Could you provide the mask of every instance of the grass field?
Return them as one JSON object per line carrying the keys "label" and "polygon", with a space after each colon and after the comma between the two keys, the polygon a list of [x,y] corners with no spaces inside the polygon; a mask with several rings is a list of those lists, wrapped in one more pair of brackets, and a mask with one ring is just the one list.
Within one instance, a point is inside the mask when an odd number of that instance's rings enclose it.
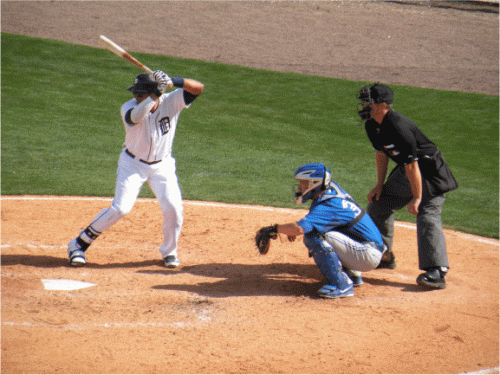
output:
{"label": "grass field", "polygon": [[[205,84],[205,92],[181,115],[173,150],[184,199],[292,207],[292,175],[297,166],[309,162],[324,162],[338,182],[362,205],[366,205],[366,195],[376,181],[374,153],[357,116],[355,94],[366,83],[315,76],[274,72],[208,62],[137,53],[130,52],[150,67],[162,69],[171,75],[195,78]],[[140,70],[105,50],[55,41],[2,33],[2,146],[2,194],[113,196],[116,165],[125,135],[119,112],[120,106],[132,96],[126,89]],[[475,234],[498,238],[499,146],[499,97],[401,86],[392,86],[396,96],[395,109],[409,117],[438,145],[459,182],[460,188],[448,194],[443,214],[445,227]],[[414,222],[414,218],[403,210],[396,215],[398,220]],[[140,196],[153,196],[146,186]]]}

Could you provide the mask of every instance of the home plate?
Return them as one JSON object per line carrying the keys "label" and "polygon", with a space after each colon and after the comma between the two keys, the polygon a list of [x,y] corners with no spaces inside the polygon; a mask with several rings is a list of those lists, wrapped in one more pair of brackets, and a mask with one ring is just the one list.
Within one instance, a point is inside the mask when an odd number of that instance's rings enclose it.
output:
{"label": "home plate", "polygon": [[42,282],[46,290],[75,290],[82,289],[94,286],[97,284],[73,280],[63,279],[42,279]]}

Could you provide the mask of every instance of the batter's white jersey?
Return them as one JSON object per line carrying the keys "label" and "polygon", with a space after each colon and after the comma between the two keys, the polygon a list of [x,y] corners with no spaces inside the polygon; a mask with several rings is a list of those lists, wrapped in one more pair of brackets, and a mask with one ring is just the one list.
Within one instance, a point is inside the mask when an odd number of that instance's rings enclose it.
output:
{"label": "batter's white jersey", "polygon": [[139,159],[149,162],[165,159],[171,156],[173,142],[175,134],[178,119],[182,109],[190,107],[184,101],[183,89],[180,88],[172,92],[163,94],[159,99],[159,106],[155,112],[149,112],[139,123],[131,125],[125,121],[125,115],[129,110],[138,104],[135,98],[125,103],[121,108],[121,115],[125,126],[126,136],[124,146]]}
{"label": "batter's white jersey", "polygon": [[[179,116],[182,110],[189,107],[184,98],[185,92],[180,88],[160,96],[156,111],[150,112],[154,107],[148,98],[145,106],[138,108],[138,116],[144,116],[135,124],[126,122],[134,114],[133,108],[143,103],[138,104],[135,98],[128,101],[121,108],[121,115],[126,131],[124,147],[119,156],[115,191],[115,195],[110,207],[102,210],[67,248],[72,262],[71,254],[81,247],[81,243],[87,244],[85,249],[104,231],[108,229],[131,210],[142,188],[143,184],[147,182],[158,200],[163,217],[162,229],[164,238],[159,250],[163,259],[169,256],[177,256],[178,242],[183,221],[183,213],[182,196],[176,174],[175,160],[171,155],[173,142]],[[79,255],[75,257],[82,266],[83,256]],[[197,95],[191,94],[190,99],[191,103]]]}

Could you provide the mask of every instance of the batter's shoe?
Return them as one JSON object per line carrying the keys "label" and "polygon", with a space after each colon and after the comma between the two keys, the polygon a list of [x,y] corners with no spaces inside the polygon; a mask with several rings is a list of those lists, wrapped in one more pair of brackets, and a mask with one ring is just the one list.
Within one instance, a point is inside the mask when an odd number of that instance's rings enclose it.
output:
{"label": "batter's shoe", "polygon": [[85,253],[80,246],[77,241],[77,237],[76,239],[71,240],[68,245],[68,249],[69,263],[71,266],[78,267],[84,266],[86,263],[85,257]]}
{"label": "batter's shoe", "polygon": [[383,254],[383,257],[380,263],[376,268],[379,269],[394,269],[396,268],[396,264],[395,257],[392,251],[388,251]]}
{"label": "batter's shoe", "polygon": [[418,276],[416,281],[418,285],[434,289],[446,289],[446,282],[445,280],[446,272],[442,271],[442,267],[437,268],[433,268],[428,270],[424,273]]}
{"label": "batter's shoe", "polygon": [[357,287],[363,284],[362,273],[359,271],[353,271],[348,269],[344,267],[343,269],[344,271],[352,281],[354,287]]}
{"label": "batter's shoe", "polygon": [[325,298],[342,298],[354,296],[354,292],[353,285],[349,285],[349,286],[342,290],[335,286],[331,285],[324,285],[318,292],[319,296]]}
{"label": "batter's shoe", "polygon": [[175,268],[179,266],[180,264],[180,262],[177,256],[173,255],[171,255],[169,256],[164,257],[165,265],[167,268]]}

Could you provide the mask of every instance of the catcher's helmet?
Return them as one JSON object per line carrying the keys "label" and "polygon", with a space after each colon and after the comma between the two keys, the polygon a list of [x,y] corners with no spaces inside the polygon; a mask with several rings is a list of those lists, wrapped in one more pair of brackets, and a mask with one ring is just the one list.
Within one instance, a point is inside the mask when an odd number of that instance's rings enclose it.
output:
{"label": "catcher's helmet", "polygon": [[158,87],[158,83],[152,79],[151,75],[147,73],[139,73],[136,77],[133,85],[126,89],[130,91],[135,94],[150,94],[156,91]]}
{"label": "catcher's helmet", "polygon": [[371,106],[366,104],[377,103],[381,103],[392,104],[394,100],[394,95],[391,89],[387,86],[379,83],[375,83],[375,84],[368,88],[368,86],[363,86],[358,92],[355,98],[361,101],[357,104],[358,110],[358,114],[363,121],[365,121],[371,118]]}
{"label": "catcher's helmet", "polygon": [[330,172],[323,163],[311,163],[300,166],[294,173],[294,179],[300,181],[304,180],[309,182],[306,190],[302,192],[298,191],[298,189],[294,191],[295,195],[295,204],[302,204],[313,197],[322,190],[326,190],[331,181],[331,174]]}

